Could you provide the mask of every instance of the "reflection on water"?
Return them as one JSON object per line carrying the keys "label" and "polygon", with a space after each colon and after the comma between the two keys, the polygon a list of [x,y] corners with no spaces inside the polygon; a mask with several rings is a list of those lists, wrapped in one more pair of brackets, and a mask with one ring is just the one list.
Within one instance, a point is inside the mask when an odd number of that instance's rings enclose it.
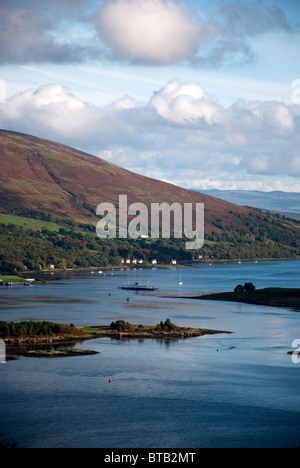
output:
{"label": "reflection on water", "polygon": [[[168,318],[180,325],[233,331],[232,335],[217,335],[185,340],[116,340],[105,338],[78,343],[76,347],[98,351],[99,355],[56,359],[30,359],[26,358],[0,365],[0,432],[24,447],[125,447],[175,448],[264,446],[279,447],[300,445],[300,401],[298,389],[300,382],[300,365],[296,366],[287,353],[295,339],[300,339],[299,314],[290,310],[230,303],[217,303],[162,297],[180,292],[232,290],[237,284],[252,281],[257,287],[280,286],[298,287],[300,262],[273,262],[275,263],[214,265],[180,270],[114,271],[114,276],[92,275],[88,273],[74,273],[50,284],[24,288],[0,289],[0,320],[46,320],[85,325],[101,325],[120,319],[136,323],[155,324]],[[128,280],[149,281],[161,289],[152,294],[130,292],[130,303],[126,302],[129,293],[118,288]],[[177,285],[181,274],[184,284],[182,288]]]}

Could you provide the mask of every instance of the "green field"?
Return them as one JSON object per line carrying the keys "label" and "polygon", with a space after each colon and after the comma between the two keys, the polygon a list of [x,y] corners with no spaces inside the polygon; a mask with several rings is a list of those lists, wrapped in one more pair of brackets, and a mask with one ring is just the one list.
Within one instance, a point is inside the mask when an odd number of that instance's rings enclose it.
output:
{"label": "green field", "polygon": [[0,273],[0,283],[1,281],[1,280],[6,283],[7,282],[24,282],[24,278],[12,275],[8,276],[9,275],[1,275]]}
{"label": "green field", "polygon": [[39,230],[46,229],[53,232],[58,232],[59,230],[62,226],[60,226],[54,222],[42,221],[43,220],[33,219],[20,217],[18,216],[8,215],[6,216],[0,216],[0,223],[6,225],[12,224],[13,225],[31,229],[35,230]]}
{"label": "green field", "polygon": [[[54,219],[51,214],[32,212],[28,213],[28,218],[22,211],[22,216],[10,214],[0,215],[0,271],[7,275],[21,274],[25,271],[38,271],[42,269],[47,269],[47,265],[54,265],[55,269],[100,268],[120,266],[122,259],[131,258],[142,259],[145,265],[155,258],[160,265],[169,265],[172,258],[176,259],[178,264],[185,262],[192,262],[194,257],[200,256],[206,260],[242,260],[276,258],[294,259],[299,257],[299,236],[295,224],[294,231],[287,229],[287,226],[282,227],[277,219],[273,222],[270,217],[270,226],[262,224],[256,225],[251,229],[252,234],[247,233],[243,226],[225,226],[227,231],[222,233],[219,229],[206,234],[203,248],[195,252],[185,250],[185,239],[153,239],[149,238],[136,240],[130,239],[99,239],[96,234],[96,222],[90,219],[70,218],[60,218]],[[257,214],[254,218],[255,222],[268,223],[264,218],[265,214]],[[246,221],[241,218],[241,222],[249,223],[250,218]]]}

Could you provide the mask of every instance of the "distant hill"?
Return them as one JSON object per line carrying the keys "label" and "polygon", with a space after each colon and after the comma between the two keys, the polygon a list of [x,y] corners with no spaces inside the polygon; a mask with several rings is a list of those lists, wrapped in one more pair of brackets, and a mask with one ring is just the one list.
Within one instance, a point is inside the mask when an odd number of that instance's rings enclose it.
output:
{"label": "distant hill", "polygon": [[[71,268],[97,266],[119,265],[122,258],[138,258],[147,262],[152,259],[167,264],[172,259],[179,261],[191,261],[193,257],[223,259],[298,258],[300,239],[300,224],[256,209],[241,206],[204,194],[136,174],[96,157],[58,143],[23,134],[0,130],[0,271],[8,273],[52,265],[56,268]],[[119,195],[128,195],[128,203],[141,202],[150,207],[150,203],[205,203],[205,246],[197,252],[185,250],[184,240],[176,239],[113,239],[101,240],[96,237],[95,227],[98,220],[95,214],[98,203],[109,202],[118,207]]]}
{"label": "distant hill", "polygon": [[284,214],[288,216],[296,216],[296,218],[300,218],[300,193],[285,192],[277,191],[270,192],[252,191],[223,191],[214,189],[212,190],[204,190],[198,191],[204,194],[219,198],[241,206],[249,206],[271,211]]}

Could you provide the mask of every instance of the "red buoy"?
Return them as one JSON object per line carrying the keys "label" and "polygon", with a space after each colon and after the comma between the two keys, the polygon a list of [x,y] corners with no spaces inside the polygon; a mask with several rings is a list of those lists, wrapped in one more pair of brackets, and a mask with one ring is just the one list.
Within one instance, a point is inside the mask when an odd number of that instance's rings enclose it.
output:
{"label": "red buoy", "polygon": [[112,379],[109,379],[109,383],[112,383]]}

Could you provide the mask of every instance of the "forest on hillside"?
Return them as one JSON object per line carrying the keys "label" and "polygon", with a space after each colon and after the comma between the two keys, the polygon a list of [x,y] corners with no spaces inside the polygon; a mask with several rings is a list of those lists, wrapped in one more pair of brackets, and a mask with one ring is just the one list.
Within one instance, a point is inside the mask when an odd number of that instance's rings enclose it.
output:
{"label": "forest on hillside", "polygon": [[276,258],[297,258],[300,254],[300,222],[288,220],[286,218],[257,210],[253,216],[253,209],[247,217],[241,217],[239,226],[226,225],[224,221],[216,219],[214,223],[216,230],[206,234],[204,247],[197,251],[189,251],[185,249],[185,239],[153,239],[149,238],[136,240],[130,239],[109,239],[101,240],[96,236],[95,226],[88,224],[77,224],[70,220],[51,225],[52,229],[42,228],[34,229],[14,223],[5,224],[0,222],[0,272],[10,274],[27,270],[33,270],[46,269],[50,264],[59,269],[119,266],[122,260],[127,258],[141,260],[146,264],[155,258],[158,263],[169,264],[173,260],[180,262],[187,262],[200,259],[205,260],[211,259],[222,260]]}

